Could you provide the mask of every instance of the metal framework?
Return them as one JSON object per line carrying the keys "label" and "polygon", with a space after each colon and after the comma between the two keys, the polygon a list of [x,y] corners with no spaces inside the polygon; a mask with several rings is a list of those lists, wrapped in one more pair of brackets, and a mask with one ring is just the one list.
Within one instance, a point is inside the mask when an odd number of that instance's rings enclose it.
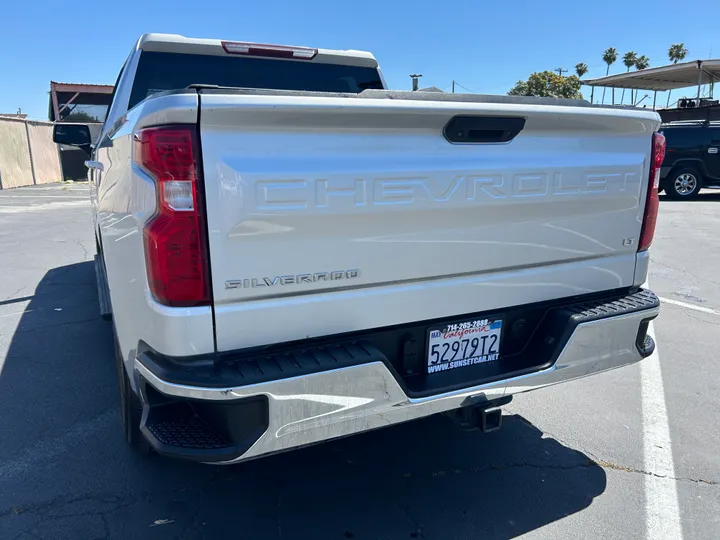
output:
{"label": "metal framework", "polygon": [[657,92],[690,87],[697,85],[697,96],[699,100],[702,84],[711,84],[711,89],[714,82],[720,81],[720,59],[710,59],[708,60],[699,60],[663,66],[637,71],[617,74],[599,78],[583,80],[581,84],[592,87],[591,96],[591,102],[594,98],[594,88],[599,87],[652,90],[656,93],[653,102],[653,109],[655,107]]}
{"label": "metal framework", "polygon": [[80,84],[70,83],[61,83],[50,81],[50,104],[49,119],[52,121],[58,121],[62,119],[62,113],[72,105],[75,104],[109,105],[114,86],[110,85]]}

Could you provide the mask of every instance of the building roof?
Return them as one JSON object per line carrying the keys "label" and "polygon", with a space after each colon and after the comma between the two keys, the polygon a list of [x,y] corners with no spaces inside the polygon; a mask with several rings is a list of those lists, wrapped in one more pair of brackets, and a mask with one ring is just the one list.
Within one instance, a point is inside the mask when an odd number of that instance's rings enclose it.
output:
{"label": "building roof", "polygon": [[51,81],[51,91],[53,90],[57,92],[88,93],[112,94],[114,86],[112,85],[89,84],[81,83],[62,83]]}
{"label": "building roof", "polygon": [[422,88],[417,91],[422,92],[436,92],[443,93],[443,90],[438,88],[434,86],[430,86],[432,87]]}
{"label": "building roof", "polygon": [[587,79],[582,81],[583,85],[594,86],[663,91],[706,84],[720,79],[720,59],[710,59],[708,60],[699,60],[669,65],[637,71],[622,73],[594,79]]}

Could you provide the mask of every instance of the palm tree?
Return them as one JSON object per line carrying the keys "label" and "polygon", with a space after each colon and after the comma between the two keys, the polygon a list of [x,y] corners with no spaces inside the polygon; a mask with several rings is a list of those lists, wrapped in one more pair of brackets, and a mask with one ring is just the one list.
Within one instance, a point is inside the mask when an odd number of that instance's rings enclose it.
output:
{"label": "palm tree", "polygon": [[668,51],[668,56],[671,62],[675,64],[682,60],[684,60],[688,53],[688,49],[684,48],[684,43],[680,43],[671,45]]}
{"label": "palm tree", "polygon": [[[637,58],[636,52],[630,51],[623,56],[623,62],[627,69],[627,72],[629,72],[631,68],[635,65]],[[621,97],[621,104],[623,103],[625,90],[623,87],[623,91]]]}
{"label": "palm tree", "polygon": [[577,75],[580,79],[587,73],[589,69],[586,63],[579,63],[575,65],[575,70]]}
{"label": "palm tree", "polygon": [[[650,66],[650,63],[649,58],[643,55],[639,57],[638,57],[635,62],[635,66],[638,71],[646,69]],[[637,93],[636,91],[635,100],[637,97]],[[633,104],[635,103],[633,100]]]}
{"label": "palm tree", "polygon": [[[602,58],[607,65],[606,76],[609,75],[609,71],[610,67],[617,59],[617,51],[614,47],[610,47],[604,51]],[[604,103],[605,92],[606,88],[603,88],[603,92],[602,101]]]}
{"label": "palm tree", "polygon": [[649,58],[647,58],[644,54],[636,59],[635,66],[637,70],[642,70],[646,69],[650,67],[650,63]]}
{"label": "palm tree", "polygon": [[[688,53],[688,50],[684,47],[684,43],[680,43],[671,45],[668,51],[668,55],[669,59],[673,64],[677,64],[678,62],[684,60]],[[669,107],[669,103],[671,94],[671,90],[669,90],[668,93],[666,108]]]}

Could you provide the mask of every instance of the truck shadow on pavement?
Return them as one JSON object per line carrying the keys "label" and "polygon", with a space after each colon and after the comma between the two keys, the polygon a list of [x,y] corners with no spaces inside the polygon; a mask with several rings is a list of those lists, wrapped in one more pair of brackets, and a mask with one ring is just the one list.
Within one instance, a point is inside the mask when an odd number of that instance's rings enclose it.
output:
{"label": "truck shadow on pavement", "polygon": [[44,276],[12,335],[0,380],[0,538],[134,539],[269,538],[317,539],[414,538],[512,538],[585,509],[606,489],[606,472],[585,455],[544,434],[519,415],[505,416],[503,430],[489,434],[461,431],[442,415],[230,467],[218,467],[134,454],[121,440],[110,324],[99,318],[93,263],[87,262],[53,269]]}

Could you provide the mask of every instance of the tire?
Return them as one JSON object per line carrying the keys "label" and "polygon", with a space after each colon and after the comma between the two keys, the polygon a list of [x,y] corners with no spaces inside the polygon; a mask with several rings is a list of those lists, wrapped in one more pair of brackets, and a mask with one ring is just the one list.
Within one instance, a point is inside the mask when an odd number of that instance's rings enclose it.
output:
{"label": "tire", "polygon": [[687,167],[673,170],[666,180],[663,187],[668,197],[675,200],[689,200],[697,197],[702,185],[702,177],[696,169]]}
{"label": "tire", "polygon": [[115,358],[117,370],[120,399],[120,415],[123,434],[126,441],[134,450],[141,454],[146,455],[152,453],[152,448],[149,443],[140,430],[140,424],[143,408],[142,402],[132,389],[124,365],[117,338],[115,336]]}

